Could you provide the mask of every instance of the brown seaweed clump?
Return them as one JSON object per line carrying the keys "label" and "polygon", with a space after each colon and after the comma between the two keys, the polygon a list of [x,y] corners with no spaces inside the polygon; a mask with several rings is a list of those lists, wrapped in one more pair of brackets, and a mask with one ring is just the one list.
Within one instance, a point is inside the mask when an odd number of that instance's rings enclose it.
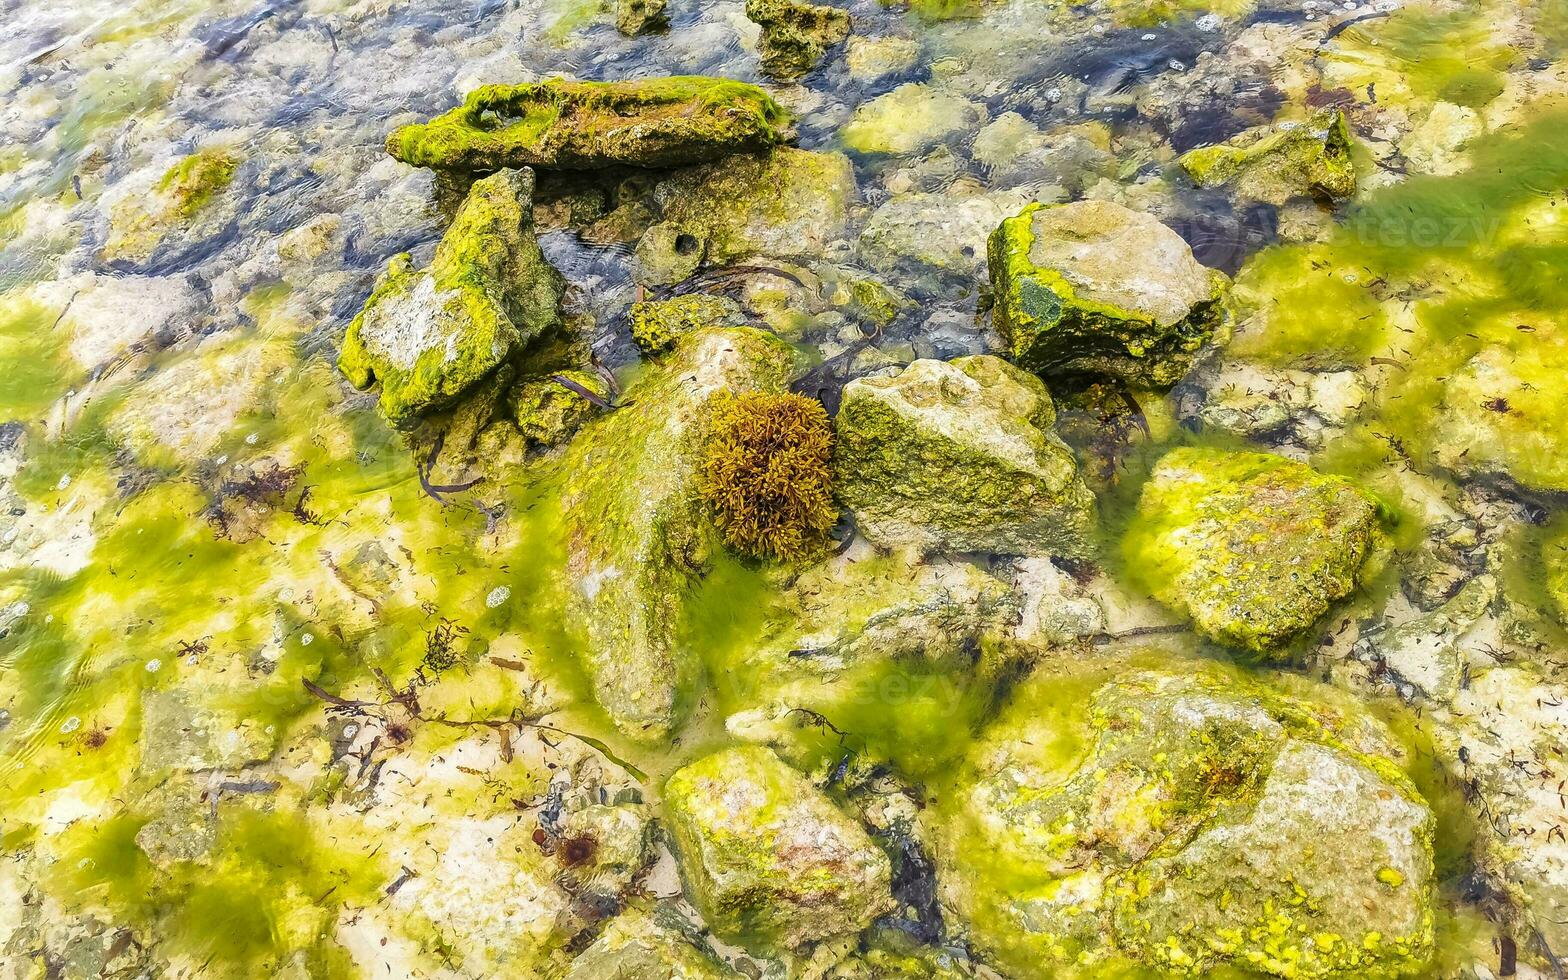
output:
{"label": "brown seaweed clump", "polygon": [[830,471],[833,437],[828,415],[820,402],[800,395],[755,393],[725,399],[716,407],[698,479],[698,491],[715,513],[716,521],[730,548],[749,556],[787,560],[802,558],[824,542],[838,515],[832,500]]}

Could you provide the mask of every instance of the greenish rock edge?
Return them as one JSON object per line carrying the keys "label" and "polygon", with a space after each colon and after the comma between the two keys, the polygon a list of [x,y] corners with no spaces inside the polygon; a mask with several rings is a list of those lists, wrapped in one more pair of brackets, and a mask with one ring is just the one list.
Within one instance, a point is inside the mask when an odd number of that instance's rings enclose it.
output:
{"label": "greenish rock edge", "polygon": [[534,178],[531,170],[507,170],[476,182],[438,245],[429,267],[415,271],[408,253],[395,257],[345,334],[337,364],[351,383],[364,391],[380,381],[380,411],[393,425],[408,426],[422,413],[444,407],[493,372],[517,350],[560,327],[559,304],[565,281],[544,257],[533,235],[531,204]]}
{"label": "greenish rock edge", "polygon": [[1231,186],[1239,197],[1280,206],[1292,197],[1314,195],[1336,198],[1348,198],[1356,192],[1357,180],[1352,154],[1352,138],[1343,111],[1322,112],[1306,124],[1268,128],[1244,134],[1229,143],[1199,148],[1183,154],[1177,162],[1200,188]]}
{"label": "greenish rock edge", "polygon": [[1307,630],[1334,603],[1355,590],[1363,567],[1381,532],[1378,501],[1341,478],[1318,473],[1306,465],[1269,454],[1182,448],[1167,453],[1154,468],[1122,545],[1129,571],[1162,603],[1191,618],[1198,631],[1222,643],[1264,653]]}
{"label": "greenish rock edge", "polygon": [[388,135],[387,152],[405,163],[451,172],[481,174],[511,167],[584,170],[623,165],[652,168],[684,166],[742,152],[757,152],[788,140],[790,115],[760,88],[745,83],[701,76],[677,76],[626,82],[577,82],[555,79],[537,83],[481,86],[470,93],[463,105],[424,124],[403,126]]}
{"label": "greenish rock edge", "polygon": [[1046,376],[1112,376],[1154,387],[1170,387],[1186,373],[1203,347],[1228,322],[1224,299],[1230,282],[1224,274],[1198,265],[1185,241],[1153,217],[1108,202],[1085,201],[1064,205],[1033,204],[1002,222],[988,240],[988,262],[995,303],[993,317],[1008,356],[1022,367]]}
{"label": "greenish rock edge", "polygon": [[565,513],[568,569],[575,584],[569,595],[570,612],[587,627],[587,664],[597,698],[617,727],[629,737],[651,741],[669,737],[681,716],[684,693],[692,691],[698,667],[694,653],[676,641],[686,596],[721,545],[714,525],[696,493],[697,469],[713,398],[719,394],[782,390],[794,363],[794,349],[771,335],[751,328],[707,328],[683,335],[669,354],[624,391],[624,407],[585,427],[571,444],[566,460]]}
{"label": "greenish rock edge", "polygon": [[1139,671],[1133,663],[1087,678],[1044,670],[1019,687],[1013,701],[977,744],[956,783],[930,816],[938,838],[937,863],[944,904],[967,922],[970,941],[1014,980],[1103,975],[1205,976],[1228,964],[1293,978],[1384,978],[1420,974],[1433,953],[1433,814],[1393,760],[1394,744],[1384,728],[1364,713],[1276,692],[1217,665],[1169,664]]}

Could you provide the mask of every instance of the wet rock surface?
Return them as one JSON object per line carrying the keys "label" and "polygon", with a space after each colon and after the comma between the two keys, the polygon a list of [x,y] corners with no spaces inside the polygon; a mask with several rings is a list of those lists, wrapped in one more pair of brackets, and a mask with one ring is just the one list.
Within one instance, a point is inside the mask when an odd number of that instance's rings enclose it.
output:
{"label": "wet rock surface", "polygon": [[1075,459],[1054,432],[1055,410],[1044,384],[998,358],[984,356],[945,362],[918,360],[894,378],[859,380],[846,387],[838,418],[837,473],[840,499],[851,509],[862,533],[879,545],[962,551],[1075,555],[1085,551],[1093,522],[1093,499],[1078,476]]}
{"label": "wet rock surface", "polygon": [[[847,4],[189,0],[155,4],[13,3],[0,21],[0,975],[34,977],[737,977],[808,980],[1145,976],[1554,977],[1567,947],[1568,829],[1562,798],[1568,632],[1561,461],[1562,257],[1568,90],[1558,5],[1418,0],[1367,5],[1172,2]],[[410,288],[461,250],[460,292],[512,323],[505,354],[415,388],[364,375],[363,331],[349,332],[391,259]],[[719,526],[810,491],[812,546],[762,558]],[[817,438],[795,441],[711,405],[748,390],[810,410]],[[366,313],[383,341],[422,323],[434,307],[383,298]],[[765,458],[697,492],[694,460],[760,446]],[[994,280],[987,240],[1009,221],[1021,265]],[[865,435],[866,393],[882,390],[897,439]],[[840,440],[842,481],[815,470],[830,428]]]}
{"label": "wet rock surface", "polygon": [[1123,547],[1126,558],[1161,601],[1191,618],[1199,630],[1226,643],[1262,652],[1310,628],[1332,603],[1347,596],[1355,588],[1378,531],[1377,502],[1344,480],[1316,473],[1306,466],[1276,456],[1181,449],[1162,457],[1145,488]]}
{"label": "wet rock surface", "polygon": [[1048,375],[1096,374],[1123,377],[1143,384],[1168,385],[1186,373],[1197,353],[1223,322],[1224,275],[1199,265],[1186,242],[1154,218],[1108,202],[1089,201],[1053,207],[1032,206],[1003,222],[990,237],[988,258],[992,285],[996,295],[996,320],[1011,358],[1024,367]]}

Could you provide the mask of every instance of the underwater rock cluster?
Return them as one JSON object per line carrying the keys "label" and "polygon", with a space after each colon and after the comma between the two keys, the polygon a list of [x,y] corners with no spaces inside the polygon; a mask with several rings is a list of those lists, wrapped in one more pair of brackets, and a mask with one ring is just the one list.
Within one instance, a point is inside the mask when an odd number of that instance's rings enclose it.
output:
{"label": "underwater rock cluster", "polygon": [[917,0],[896,4],[489,1],[13,5],[0,25],[0,211],[0,977],[526,977],[544,980],[1038,980],[1112,977],[1551,978],[1568,950],[1568,656],[1564,281],[1568,84],[1560,4],[1410,0],[1397,3]]}

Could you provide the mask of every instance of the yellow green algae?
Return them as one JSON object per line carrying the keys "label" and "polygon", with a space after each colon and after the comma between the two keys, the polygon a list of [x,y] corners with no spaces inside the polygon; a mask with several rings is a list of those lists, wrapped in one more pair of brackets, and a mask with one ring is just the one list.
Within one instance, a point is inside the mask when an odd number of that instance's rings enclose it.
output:
{"label": "yellow green algae", "polygon": [[532,84],[481,86],[469,95],[463,106],[429,122],[401,128],[388,136],[387,151],[404,162],[444,170],[481,173],[522,166],[587,170],[614,165],[663,167],[700,162],[730,153],[762,150],[785,139],[789,114],[760,89],[744,83],[699,76],[678,76],[635,82],[600,83],[553,80]]}
{"label": "yellow green algae", "polygon": [[201,150],[175,163],[152,185],[145,199],[130,198],[119,201],[112,211],[110,236],[102,253],[107,259],[144,260],[151,256],[168,235],[191,224],[231,182],[242,161],[234,151],[220,146]]}

